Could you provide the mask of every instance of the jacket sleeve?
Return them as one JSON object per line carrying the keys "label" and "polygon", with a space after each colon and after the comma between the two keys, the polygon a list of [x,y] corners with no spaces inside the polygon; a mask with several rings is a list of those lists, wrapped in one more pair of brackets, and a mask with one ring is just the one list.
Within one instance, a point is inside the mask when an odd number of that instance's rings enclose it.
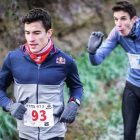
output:
{"label": "jacket sleeve", "polygon": [[115,47],[117,47],[118,43],[119,45],[118,40],[119,35],[118,37],[118,31],[116,27],[114,27],[110,33],[107,39],[105,40],[104,41],[100,47],[99,47],[94,55],[89,53],[88,56],[90,61],[92,65],[98,65],[102,63],[104,59],[108,56]]}
{"label": "jacket sleeve", "polygon": [[7,88],[12,84],[10,83],[14,80],[13,79],[10,67],[10,61],[9,54],[8,54],[5,59],[3,63],[2,67],[0,71],[0,106],[4,107],[5,108],[7,104],[11,101],[8,97],[6,92]]}
{"label": "jacket sleeve", "polygon": [[77,99],[81,102],[82,97],[83,93],[83,86],[82,86],[78,72],[77,66],[74,60],[72,60],[72,62],[69,68],[69,71],[67,76],[66,81],[67,86],[69,89],[70,98],[73,97]]}

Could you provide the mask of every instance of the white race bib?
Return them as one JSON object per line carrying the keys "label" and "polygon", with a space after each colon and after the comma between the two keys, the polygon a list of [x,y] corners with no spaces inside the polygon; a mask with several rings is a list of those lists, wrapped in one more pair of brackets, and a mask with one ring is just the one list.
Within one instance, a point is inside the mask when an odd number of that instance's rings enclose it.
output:
{"label": "white race bib", "polygon": [[140,69],[140,55],[136,54],[131,54],[127,53],[129,59],[130,67],[136,69]]}
{"label": "white race bib", "polygon": [[28,109],[27,110],[24,115],[24,125],[34,127],[47,127],[54,126],[53,108],[53,105],[51,104],[30,104],[28,103],[24,106]]}

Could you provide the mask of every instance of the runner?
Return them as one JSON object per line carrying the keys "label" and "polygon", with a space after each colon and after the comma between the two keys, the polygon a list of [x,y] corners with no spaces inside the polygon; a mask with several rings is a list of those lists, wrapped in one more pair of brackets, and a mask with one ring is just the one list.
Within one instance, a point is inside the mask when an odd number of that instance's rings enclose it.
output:
{"label": "runner", "polygon": [[114,21],[116,26],[113,28],[106,40],[102,43],[103,35],[104,37],[103,33],[99,32],[92,32],[91,36],[90,37],[88,45],[89,59],[92,65],[97,65],[101,64],[106,57],[110,54],[112,50],[120,44],[124,49],[128,56],[129,60],[129,64],[130,64],[127,72],[126,83],[123,95],[122,105],[122,109],[124,124],[124,139],[127,140],[135,140],[136,134],[136,129],[139,116],[140,112],[140,20],[137,16],[135,7],[131,2],[125,1],[120,1],[115,4],[112,9],[114,17]]}
{"label": "runner", "polygon": [[[7,111],[17,119],[17,128],[19,132],[19,136],[21,140],[63,140],[66,130],[66,123],[72,123],[75,119],[77,112],[78,108],[80,104],[83,92],[83,88],[79,78],[77,67],[75,62],[72,57],[61,51],[54,45],[51,36],[53,31],[51,28],[51,17],[45,10],[38,8],[32,10],[22,19],[24,26],[25,33],[25,37],[27,41],[24,45],[21,45],[19,49],[9,52],[5,59],[2,67],[0,73],[0,105]],[[63,90],[64,82],[66,82],[69,92],[70,98],[66,107],[64,108]],[[14,95],[16,99],[16,102],[11,101],[7,96],[6,89],[10,86],[13,81],[14,83]]]}

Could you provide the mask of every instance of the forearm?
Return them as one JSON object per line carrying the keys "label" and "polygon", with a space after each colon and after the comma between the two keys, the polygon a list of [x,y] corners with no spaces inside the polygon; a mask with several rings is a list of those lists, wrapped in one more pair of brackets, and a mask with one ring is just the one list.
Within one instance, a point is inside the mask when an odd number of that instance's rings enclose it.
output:
{"label": "forearm", "polygon": [[81,102],[83,94],[83,87],[79,87],[81,88],[71,89],[70,92],[70,99],[72,97],[77,99]]}
{"label": "forearm", "polygon": [[1,106],[5,108],[6,108],[7,104],[12,101],[8,98],[8,97],[5,91],[1,90],[0,91],[0,106]]}
{"label": "forearm", "polygon": [[103,62],[104,58],[105,57],[100,56],[97,54],[93,55],[89,53],[88,52],[88,56],[90,63],[94,66],[99,65]]}

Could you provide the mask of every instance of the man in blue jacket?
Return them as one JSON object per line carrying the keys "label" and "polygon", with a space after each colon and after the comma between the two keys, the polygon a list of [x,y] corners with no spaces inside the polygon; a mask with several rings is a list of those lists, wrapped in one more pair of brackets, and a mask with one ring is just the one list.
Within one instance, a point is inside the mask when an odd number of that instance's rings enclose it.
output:
{"label": "man in blue jacket", "polygon": [[[7,111],[17,119],[17,128],[19,132],[19,136],[21,140],[63,140],[66,130],[66,123],[72,123],[75,119],[78,107],[80,106],[80,104],[83,92],[83,88],[79,78],[77,67],[75,62],[72,57],[68,55],[56,48],[51,37],[53,31],[51,27],[51,17],[44,9],[37,8],[30,11],[27,15],[23,17],[22,22],[24,23],[25,37],[27,41],[24,45],[21,45],[19,49],[9,52],[5,59],[0,72],[0,105]],[[69,90],[70,98],[66,107],[64,107],[63,90],[64,83],[65,81]],[[14,94],[16,102],[11,101],[7,95],[6,91],[13,81],[14,85]]]}
{"label": "man in blue jacket", "polygon": [[102,43],[103,35],[103,33],[99,32],[93,32],[90,37],[88,45],[89,59],[92,65],[97,65],[101,64],[106,57],[110,54],[112,50],[120,44],[124,49],[128,56],[129,60],[129,67],[127,73],[126,83],[123,95],[122,108],[123,117],[124,123],[124,139],[127,140],[135,140],[137,124],[140,112],[140,20],[137,16],[135,7],[131,2],[125,1],[121,1],[116,3],[112,9],[114,17],[114,21],[116,26],[113,28],[106,40]]}

